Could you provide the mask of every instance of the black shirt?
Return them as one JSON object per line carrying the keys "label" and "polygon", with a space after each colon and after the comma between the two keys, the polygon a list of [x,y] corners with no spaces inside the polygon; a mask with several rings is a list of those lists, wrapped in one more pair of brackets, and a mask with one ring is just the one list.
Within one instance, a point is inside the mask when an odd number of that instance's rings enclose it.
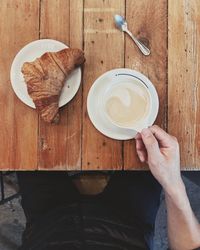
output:
{"label": "black shirt", "polygon": [[80,202],[82,203],[63,206],[52,211],[42,218],[32,226],[25,231],[23,244],[20,250],[77,250],[81,249],[88,250],[143,250],[148,248],[145,242],[143,233],[138,225],[134,224],[133,221],[128,221],[125,217],[121,218],[110,208],[100,203]]}

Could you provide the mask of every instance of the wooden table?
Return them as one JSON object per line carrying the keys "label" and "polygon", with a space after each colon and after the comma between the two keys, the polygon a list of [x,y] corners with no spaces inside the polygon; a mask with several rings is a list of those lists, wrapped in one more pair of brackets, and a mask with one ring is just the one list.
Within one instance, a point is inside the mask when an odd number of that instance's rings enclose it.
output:
{"label": "wooden table", "polygon": [[[200,0],[192,0],[85,0],[2,0],[0,7],[0,169],[10,169],[28,170],[35,169],[70,170],[89,170],[112,169],[139,170],[147,168],[140,164],[136,155],[134,140],[122,142],[110,139],[102,135],[94,128],[89,119],[86,108],[86,99],[90,88],[96,78],[103,73],[113,68],[126,67],[140,71],[149,77],[154,84],[159,94],[160,108],[156,123],[174,135],[178,137],[181,148],[181,163],[183,169],[200,169],[200,49]],[[23,46],[32,41],[43,38],[49,38],[56,39],[65,43],[72,47],[78,47],[83,49],[87,60],[84,68],[82,84],[75,98],[61,110],[61,120],[59,125],[55,126],[45,124],[39,117],[36,111],[23,104],[12,91],[9,75],[11,63],[15,55]],[[152,53],[149,57],[143,56],[129,38],[114,27],[113,15],[117,13],[126,16],[130,30],[150,48]]]}

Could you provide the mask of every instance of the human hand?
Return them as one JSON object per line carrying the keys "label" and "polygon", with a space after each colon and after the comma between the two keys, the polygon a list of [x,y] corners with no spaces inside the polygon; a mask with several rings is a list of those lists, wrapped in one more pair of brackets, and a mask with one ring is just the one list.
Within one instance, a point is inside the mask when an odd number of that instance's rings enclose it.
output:
{"label": "human hand", "polygon": [[166,191],[167,190],[177,187],[182,186],[182,181],[180,173],[180,160],[179,145],[177,139],[173,136],[170,135],[163,130],[159,126],[154,125],[154,126],[142,130],[142,132],[137,134],[135,138],[136,140],[136,150],[139,158],[141,162],[147,162],[151,171],[154,176],[163,187]]}

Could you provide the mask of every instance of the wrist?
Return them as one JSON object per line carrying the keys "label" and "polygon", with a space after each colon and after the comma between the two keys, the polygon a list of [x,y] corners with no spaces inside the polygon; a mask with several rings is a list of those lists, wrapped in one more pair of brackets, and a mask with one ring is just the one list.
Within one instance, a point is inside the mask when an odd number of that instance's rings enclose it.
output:
{"label": "wrist", "polygon": [[181,182],[175,186],[171,186],[170,188],[166,189],[164,189],[165,194],[165,198],[167,206],[168,207],[172,206],[173,208],[175,207],[180,211],[190,211],[191,209],[188,197],[186,191],[185,185],[184,185],[183,181]]}
{"label": "wrist", "polygon": [[182,179],[180,177],[180,180],[175,183],[176,184],[172,183],[171,184],[164,186],[166,187],[163,187],[166,197],[167,196],[173,199],[177,199],[179,197],[184,195],[185,194],[186,194],[185,186]]}

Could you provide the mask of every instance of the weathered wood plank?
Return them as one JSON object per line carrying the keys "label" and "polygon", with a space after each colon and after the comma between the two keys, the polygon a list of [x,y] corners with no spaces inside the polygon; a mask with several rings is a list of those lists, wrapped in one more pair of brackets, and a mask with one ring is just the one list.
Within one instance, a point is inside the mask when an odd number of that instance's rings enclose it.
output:
{"label": "weathered wood plank", "polygon": [[[154,0],[143,0],[139,1],[135,0],[126,0],[126,17],[130,30],[151,49],[151,55],[147,57],[143,56],[130,38],[126,36],[125,41],[125,67],[140,71],[150,79],[155,86],[159,95],[160,106],[158,118],[155,123],[166,129],[167,96],[167,0],[159,0],[155,2]],[[147,167],[140,163],[135,150],[135,140],[124,142],[124,169],[131,169],[135,170],[140,169],[144,169]]]}
{"label": "weathered wood plank", "polygon": [[39,8],[39,0],[33,1],[29,0],[25,1],[15,0],[7,0],[1,1],[0,8],[0,46],[1,50],[0,61],[0,70],[1,74],[0,79],[0,156],[0,169],[33,169],[37,168],[37,121],[38,123],[37,113],[32,109],[28,107],[17,98],[12,89],[10,81],[10,69],[12,61],[19,50],[28,43],[38,38]]}
{"label": "weathered wood plank", "polygon": [[117,30],[114,26],[113,18],[114,14],[119,13],[124,14],[125,4],[125,0],[85,0],[84,9],[84,49],[86,57],[86,61],[84,73],[83,96],[83,141],[82,148],[83,152],[82,161],[82,169],[86,170],[93,169],[122,169],[123,164],[122,155],[122,143],[108,138],[98,132],[93,126],[89,119],[86,109],[86,103],[89,90],[95,79],[108,70],[115,68],[124,67],[124,38],[122,33]]}
{"label": "weathered wood plank", "polygon": [[182,169],[200,169],[200,69],[199,65],[200,59],[200,47],[199,43],[200,35],[200,1],[192,0],[176,0],[178,1],[169,0],[169,6],[168,21],[169,27],[168,50],[168,91],[169,95],[168,102],[168,110],[169,132],[175,135],[178,139],[180,143],[181,153],[181,163]]}
{"label": "weathered wood plank", "polygon": [[[68,124],[68,133],[70,136],[67,143],[69,144],[67,152],[68,162],[68,166],[72,168],[77,170],[81,169],[81,165],[82,151],[81,147],[82,139],[82,92],[83,80],[80,87],[80,88],[74,99],[70,103],[67,113],[69,121],[70,127]],[[70,0],[70,45],[71,47],[83,49],[83,0]]]}
{"label": "weathered wood plank", "polygon": [[[199,60],[200,54],[198,42],[200,35],[200,2],[195,0],[168,0],[168,92],[167,86],[167,0],[149,1],[122,0],[34,0],[7,0],[1,1],[0,10],[0,46],[1,50],[0,67],[0,169],[36,169],[38,164],[39,169],[58,169],[62,170],[69,169],[81,169],[81,158],[83,170],[98,169],[122,169],[124,163],[124,170],[141,170],[147,167],[140,164],[135,154],[135,145],[133,140],[124,142],[124,151],[122,142],[112,140],[100,134],[93,126],[89,120],[86,109],[87,95],[91,85],[98,76],[108,70],[119,67],[124,67],[124,47],[125,49],[125,67],[131,68],[140,71],[149,77],[158,90],[160,101],[159,117],[156,122],[164,128],[167,127],[167,91],[168,95],[168,110],[169,132],[178,137],[181,147],[182,169],[200,169],[200,119]],[[40,29],[40,38],[52,38],[63,42],[73,47],[82,48],[84,42],[86,61],[83,85],[73,100],[61,110],[61,121],[58,126],[46,125],[40,119],[38,128],[38,116],[36,111],[23,104],[15,95],[11,87],[9,74],[12,61],[17,52],[26,44],[39,38],[39,27]],[[124,45],[124,36],[113,25],[113,15],[117,13],[124,15],[126,1],[126,17],[131,31],[150,46],[152,53],[150,57],[143,57],[131,40],[126,36]],[[41,14],[39,25],[39,12]]]}
{"label": "weathered wood plank", "polygon": [[[39,161],[39,168],[68,170],[77,169],[81,169],[81,104],[82,100],[81,87],[78,93],[73,100],[60,110],[61,118],[58,125],[49,125],[45,123],[40,119],[40,132],[39,136],[40,140]],[[72,47],[77,47],[82,48],[82,25],[83,1],[77,0],[73,1],[67,0],[60,0],[56,1],[52,0],[46,0],[41,2],[41,29],[40,38],[49,38],[58,40]]]}

